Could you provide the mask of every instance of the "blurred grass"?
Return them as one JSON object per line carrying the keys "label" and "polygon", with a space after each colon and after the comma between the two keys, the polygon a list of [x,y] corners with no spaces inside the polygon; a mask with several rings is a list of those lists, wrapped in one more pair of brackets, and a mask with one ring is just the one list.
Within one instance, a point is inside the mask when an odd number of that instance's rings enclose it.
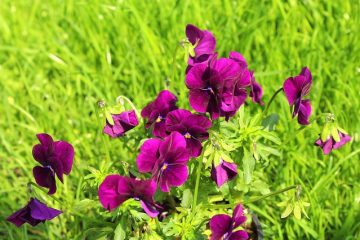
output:
{"label": "blurred grass", "polygon": [[[263,1],[228,1],[224,0],[204,1],[98,1],[18,1],[2,0],[0,4],[0,126],[0,181],[2,185],[0,192],[0,239],[76,239],[87,229],[86,217],[67,214],[37,228],[25,227],[19,230],[3,220],[27,201],[26,183],[33,178],[31,171],[35,163],[31,155],[31,148],[36,142],[35,133],[48,132],[58,139],[65,139],[74,144],[76,151],[76,159],[72,173],[59,188],[60,197],[65,201],[63,208],[84,197],[81,187],[82,179],[89,165],[97,169],[105,157],[94,112],[96,101],[102,99],[113,101],[119,95],[127,95],[140,109],[169,83],[170,89],[178,94],[181,107],[187,107],[187,92],[183,82],[185,65],[179,53],[177,62],[175,79],[170,79],[172,72],[172,58],[177,42],[183,38],[185,24],[191,23],[210,30],[216,35],[219,55],[226,56],[231,49],[241,52],[255,71],[255,77],[264,87],[266,101],[288,76],[297,74],[303,65],[309,66],[313,74],[314,83],[311,94],[314,115],[324,112],[334,112],[342,126],[354,138],[353,142],[330,156],[323,156],[318,148],[311,147],[320,129],[316,125],[297,133],[297,123],[291,121],[287,103],[283,96],[278,97],[269,111],[280,113],[281,121],[278,130],[283,141],[283,157],[265,169],[273,190],[296,183],[302,183],[311,204],[309,211],[310,220],[280,219],[281,209],[275,206],[277,198],[268,199],[253,207],[263,224],[266,239],[358,239],[360,235],[360,176],[359,155],[350,153],[359,150],[360,111],[359,88],[360,78],[359,1],[344,0],[340,1],[283,1],[279,0]],[[137,154],[124,150],[120,141],[111,141],[111,155],[113,161],[132,161]]]}

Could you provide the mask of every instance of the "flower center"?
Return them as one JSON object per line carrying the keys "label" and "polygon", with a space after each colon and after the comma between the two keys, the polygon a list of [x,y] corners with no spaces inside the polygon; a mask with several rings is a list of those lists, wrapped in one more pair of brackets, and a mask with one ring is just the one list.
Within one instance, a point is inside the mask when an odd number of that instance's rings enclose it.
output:
{"label": "flower center", "polygon": [[191,137],[190,133],[186,132],[188,133],[184,134],[184,136],[186,139],[190,139]]}
{"label": "flower center", "polygon": [[140,199],[139,197],[134,197],[133,199],[137,201],[141,200]]}
{"label": "flower center", "polygon": [[162,121],[162,117],[159,115],[155,121],[157,123],[161,122]]}
{"label": "flower center", "polygon": [[164,163],[161,168],[162,171],[166,170],[168,166],[168,164],[166,163]]}

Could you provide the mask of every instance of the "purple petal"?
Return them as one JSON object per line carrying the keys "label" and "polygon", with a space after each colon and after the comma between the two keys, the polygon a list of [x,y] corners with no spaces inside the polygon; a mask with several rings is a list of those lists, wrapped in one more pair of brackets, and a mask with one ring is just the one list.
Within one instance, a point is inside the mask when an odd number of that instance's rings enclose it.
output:
{"label": "purple petal", "polygon": [[236,228],[246,221],[246,216],[244,216],[243,208],[241,204],[238,204],[235,208],[233,212],[232,220],[234,224],[233,228]]}
{"label": "purple petal", "polygon": [[333,142],[334,142],[332,138],[330,138],[323,144],[322,148],[325,155],[329,154],[332,150],[333,146]]}
{"label": "purple petal", "polygon": [[302,125],[308,125],[309,123],[309,121],[308,120],[311,114],[312,110],[310,102],[310,100],[302,100],[300,104],[300,106],[298,114],[298,123]]}
{"label": "purple petal", "polygon": [[114,138],[121,136],[123,136],[126,132],[130,130],[139,124],[136,114],[134,110],[130,110],[132,111],[126,111],[119,114],[112,114],[112,117],[114,121],[114,125],[112,125],[107,122],[103,130],[104,133]]}
{"label": "purple petal", "polygon": [[110,211],[111,211],[116,208],[123,203],[123,202],[132,197],[132,193],[130,188],[129,187],[129,179],[125,177],[118,175],[108,175],[100,185],[98,191],[99,199],[103,207]]}
{"label": "purple petal", "polygon": [[[186,129],[183,122],[193,114],[189,111],[184,109],[178,109],[169,113],[166,118],[166,129],[171,132],[171,131],[182,130],[186,130]],[[181,133],[183,132],[181,131],[177,131]]]}
{"label": "purple petal", "polygon": [[201,30],[195,26],[189,23],[186,27],[186,35],[188,39],[191,43],[193,45],[197,44],[195,48],[195,52],[196,56],[200,56],[204,54],[211,54],[214,52],[216,45],[216,40],[212,34],[211,32],[205,30]]}
{"label": "purple petal", "polygon": [[212,235],[211,233],[211,235],[210,240],[219,240],[228,232],[231,227],[232,220],[230,216],[223,214],[219,214],[212,217],[209,223]]}
{"label": "purple petal", "polygon": [[56,142],[55,143],[55,152],[58,157],[58,162],[59,160],[62,164],[62,169],[65,174],[68,175],[71,171],[73,163],[74,155],[74,149],[72,145],[67,142],[63,141],[58,141]]}
{"label": "purple petal", "polygon": [[41,220],[50,220],[54,218],[62,213],[62,211],[58,210],[53,208],[47,207],[47,205],[41,202],[36,199],[32,199],[29,204],[29,206],[31,210],[31,215],[34,219]]}
{"label": "purple petal", "polygon": [[196,65],[190,69],[186,76],[185,85],[186,83],[187,88],[192,89],[204,89],[209,86],[207,86],[207,82],[205,80],[204,82],[203,76],[207,68],[207,65],[205,64],[199,64],[197,65]]}
{"label": "purple petal", "polygon": [[186,139],[187,146],[186,147],[191,157],[195,157],[193,158],[200,156],[202,151],[202,145],[200,141],[199,140],[190,138],[191,139]]}
{"label": "purple petal", "polygon": [[169,165],[166,170],[163,171],[159,181],[160,185],[160,189],[164,192],[169,192],[169,188],[172,187],[176,187],[180,186],[185,183],[188,177],[188,167],[185,165]]}
{"label": "purple petal", "polygon": [[335,143],[333,146],[334,149],[337,149],[341,147],[348,142],[351,141],[351,137],[349,135],[339,132],[340,140],[340,141]]}
{"label": "purple petal", "polygon": [[184,136],[177,132],[172,132],[169,136],[165,138],[163,142],[161,143],[159,148],[160,156],[166,157],[167,154],[171,152],[178,152],[178,150],[185,150],[186,148],[186,142]]}
{"label": "purple petal", "polygon": [[228,181],[233,179],[237,174],[237,165],[233,163],[229,163],[225,161],[221,160],[223,161],[217,166],[212,168],[211,175],[212,179],[216,182],[217,186],[220,187],[225,183]]}
{"label": "purple petal", "polygon": [[[26,205],[25,207],[15,212],[7,218],[7,222],[8,221],[12,223],[18,227],[19,227],[26,222],[27,222],[26,218],[27,214],[29,217],[29,209]],[[35,226],[36,224],[32,225]],[[40,222],[39,220],[38,223]]]}
{"label": "purple petal", "polygon": [[229,240],[246,240],[250,237],[249,236],[247,232],[243,230],[239,230],[239,231],[234,232],[230,235]]}
{"label": "purple petal", "polygon": [[36,135],[41,144],[42,145],[46,147],[51,147],[53,143],[53,140],[51,136],[45,133],[40,133],[42,134],[38,134]]}
{"label": "purple petal", "polygon": [[152,171],[157,160],[159,156],[158,157],[158,152],[160,144],[162,141],[159,139],[149,139],[144,142],[140,149],[140,153],[137,158],[136,162],[138,167],[139,172],[143,173],[150,172]]}
{"label": "purple petal", "polygon": [[133,190],[133,197],[135,197],[140,199],[146,202],[148,202],[152,203],[153,201],[153,196],[154,196],[157,189],[157,185],[156,182],[151,179],[145,180],[140,180],[131,178],[129,181],[131,182],[131,187]]}
{"label": "purple petal", "polygon": [[245,59],[240,53],[232,51],[231,53],[230,51],[229,58],[236,61],[240,64],[241,64],[242,67],[247,67],[247,63]]}
{"label": "purple petal", "polygon": [[298,97],[299,93],[299,88],[298,90],[297,86],[294,81],[294,78],[291,77],[286,80],[285,81],[283,85],[283,90],[287,98],[289,105],[292,106],[295,102]]}
{"label": "purple petal", "polygon": [[141,205],[144,210],[148,216],[152,217],[150,218],[156,218],[159,213],[159,212],[154,205],[148,202],[143,202],[145,201],[140,200]]}
{"label": "purple petal", "polygon": [[39,186],[44,187],[49,189],[48,194],[51,195],[55,193],[56,191],[56,185],[54,172],[50,169],[52,168],[46,167],[37,166],[33,168],[33,174],[36,182]]}
{"label": "purple petal", "polygon": [[189,97],[189,101],[192,108],[196,111],[202,113],[204,113],[208,111],[208,108],[210,101],[211,96],[210,95],[208,91],[198,90],[190,90]]}
{"label": "purple petal", "polygon": [[166,125],[164,120],[161,120],[161,122],[156,122],[154,125],[152,133],[155,137],[164,138],[168,135],[166,131]]}

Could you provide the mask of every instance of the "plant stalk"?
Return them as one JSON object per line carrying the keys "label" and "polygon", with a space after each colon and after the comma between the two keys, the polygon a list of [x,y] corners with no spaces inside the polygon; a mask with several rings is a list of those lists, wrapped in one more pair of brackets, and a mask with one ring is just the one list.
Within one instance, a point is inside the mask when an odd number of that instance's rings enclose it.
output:
{"label": "plant stalk", "polygon": [[275,98],[283,89],[282,87],[276,91],[272,96],[268,103],[267,104],[265,109],[263,113],[263,117],[265,117],[269,108],[271,104]]}
{"label": "plant stalk", "polygon": [[200,158],[197,158],[200,160],[197,167],[195,188],[194,191],[194,195],[192,209],[194,211],[197,204],[198,193],[200,180],[202,165],[203,165],[203,161],[204,155],[206,144],[204,144],[202,152]]}
{"label": "plant stalk", "polygon": [[59,199],[51,195],[48,195],[47,191],[45,189],[41,188],[36,184],[33,182],[29,182],[28,185],[29,190],[31,191],[31,186],[33,186],[40,190],[46,194],[51,198],[56,201],[60,203],[62,203]]}

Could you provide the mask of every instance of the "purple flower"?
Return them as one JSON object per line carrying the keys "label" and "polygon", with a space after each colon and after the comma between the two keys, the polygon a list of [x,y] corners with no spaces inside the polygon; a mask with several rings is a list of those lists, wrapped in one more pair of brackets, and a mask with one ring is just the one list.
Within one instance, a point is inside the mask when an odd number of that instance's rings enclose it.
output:
{"label": "purple flower", "polygon": [[227,162],[222,159],[220,159],[220,162],[218,166],[214,166],[214,164],[213,164],[211,172],[211,176],[212,180],[216,182],[217,186],[220,187],[225,183],[228,181],[229,181],[236,177],[237,173],[237,166],[235,163],[231,163]]}
{"label": "purple flower", "polygon": [[283,85],[283,89],[288,101],[290,106],[295,106],[292,114],[294,118],[298,114],[298,120],[299,124],[305,125],[309,124],[308,118],[311,114],[311,109],[310,100],[302,100],[309,92],[311,87],[312,81],[312,76],[310,70],[306,67],[304,67],[299,75],[295,76],[296,77],[291,77],[286,80]]}
{"label": "purple flower", "polygon": [[239,108],[244,102],[247,95],[245,87],[250,85],[250,75],[248,71],[243,70],[237,62],[233,60],[224,58],[219,59],[211,58],[213,59],[206,64],[199,64],[190,69],[186,76],[186,87],[190,90],[189,99],[191,107],[196,111],[202,113],[209,112],[212,119],[216,119],[220,116],[225,116],[227,120],[230,116],[234,115]]}
{"label": "purple flower", "polygon": [[139,124],[136,114],[134,110],[130,110],[132,111],[126,111],[119,114],[112,114],[112,117],[114,121],[114,125],[112,125],[107,121],[105,126],[103,130],[104,133],[114,138],[121,136],[122,136],[128,131],[135,127]]}
{"label": "purple flower", "polygon": [[25,207],[17,211],[7,218],[7,222],[8,221],[19,227],[25,223],[27,223],[33,226],[35,226],[38,224],[47,220],[51,220],[63,212],[62,211],[55,209],[47,207],[47,205],[41,202],[34,198],[31,198],[30,200]]}
{"label": "purple flower", "polygon": [[62,183],[63,181],[63,174],[67,175],[71,172],[74,156],[74,150],[72,145],[67,142],[63,141],[53,141],[52,137],[47,134],[43,133],[41,134],[37,134],[37,137],[41,143],[34,146],[32,152],[34,159],[39,162],[43,166],[37,166],[33,168],[33,174],[36,181],[38,185],[49,189],[48,194],[50,195],[55,193],[56,189],[55,174]]}
{"label": "purple flower", "polygon": [[161,191],[166,192],[170,192],[170,187],[176,186],[180,186],[188,179],[188,170],[187,163],[189,160],[189,154],[186,148],[186,141],[183,135],[177,132],[173,132],[163,140],[159,139],[150,139],[144,142],[140,149],[140,153],[137,158],[136,162],[140,173],[151,172],[153,177],[160,186]]}
{"label": "purple flower", "polygon": [[152,132],[154,136],[163,138],[167,136],[166,132],[165,123],[166,117],[169,112],[178,108],[176,105],[177,100],[176,96],[167,90],[162,90],[159,94],[155,100],[147,105],[141,112],[141,116],[147,120],[145,127],[149,129],[153,125],[153,130]]}
{"label": "purple flower", "polygon": [[212,217],[209,223],[212,234],[210,240],[245,240],[249,238],[247,232],[243,230],[237,230],[238,227],[246,221],[246,216],[244,216],[242,205],[238,204],[234,209],[232,217],[228,215],[224,214],[219,214]]}
{"label": "purple flower", "polygon": [[158,215],[157,206],[154,201],[153,197],[156,191],[156,183],[150,179],[151,180],[139,180],[134,178],[117,175],[108,175],[104,180],[99,187],[98,193],[99,199],[103,207],[110,211],[111,211],[121,205],[122,203],[131,198],[140,201],[142,207],[147,214],[151,217],[155,217]]}
{"label": "purple flower", "polygon": [[190,24],[188,24],[185,31],[187,37],[189,41],[192,45],[193,51],[193,53],[189,55],[188,64],[189,66],[187,70],[188,70],[193,66],[197,64],[207,62],[214,53],[216,45],[216,40],[212,33],[206,30],[201,30],[195,26]]}
{"label": "purple flower", "polygon": [[[262,99],[263,91],[261,85],[258,83],[256,81],[254,77],[254,73],[253,71],[249,71],[251,82],[250,96],[252,99],[252,101],[261,105],[263,105]],[[230,52],[229,58],[239,63],[241,68],[244,70],[242,71],[247,71],[248,65],[245,59],[240,53],[236,52]],[[245,85],[246,87],[247,81],[244,82],[246,83]],[[247,77],[247,72],[245,76]]]}
{"label": "purple flower", "polygon": [[206,117],[201,115],[193,114],[190,111],[182,109],[178,109],[171,112],[167,115],[166,124],[166,131],[171,132],[176,131],[180,133],[185,137],[186,141],[186,147],[189,152],[191,157],[197,157],[201,154],[202,148],[201,141],[208,139],[209,135],[207,131],[211,126],[211,121]]}
{"label": "purple flower", "polygon": [[332,150],[333,149],[337,149],[341,147],[345,144],[351,140],[351,137],[348,135],[339,131],[338,132],[340,140],[341,141],[336,142],[332,136],[329,136],[327,140],[324,142],[323,142],[320,137],[315,143],[315,145],[320,146],[318,147],[322,148],[323,152],[325,155],[329,154]]}

